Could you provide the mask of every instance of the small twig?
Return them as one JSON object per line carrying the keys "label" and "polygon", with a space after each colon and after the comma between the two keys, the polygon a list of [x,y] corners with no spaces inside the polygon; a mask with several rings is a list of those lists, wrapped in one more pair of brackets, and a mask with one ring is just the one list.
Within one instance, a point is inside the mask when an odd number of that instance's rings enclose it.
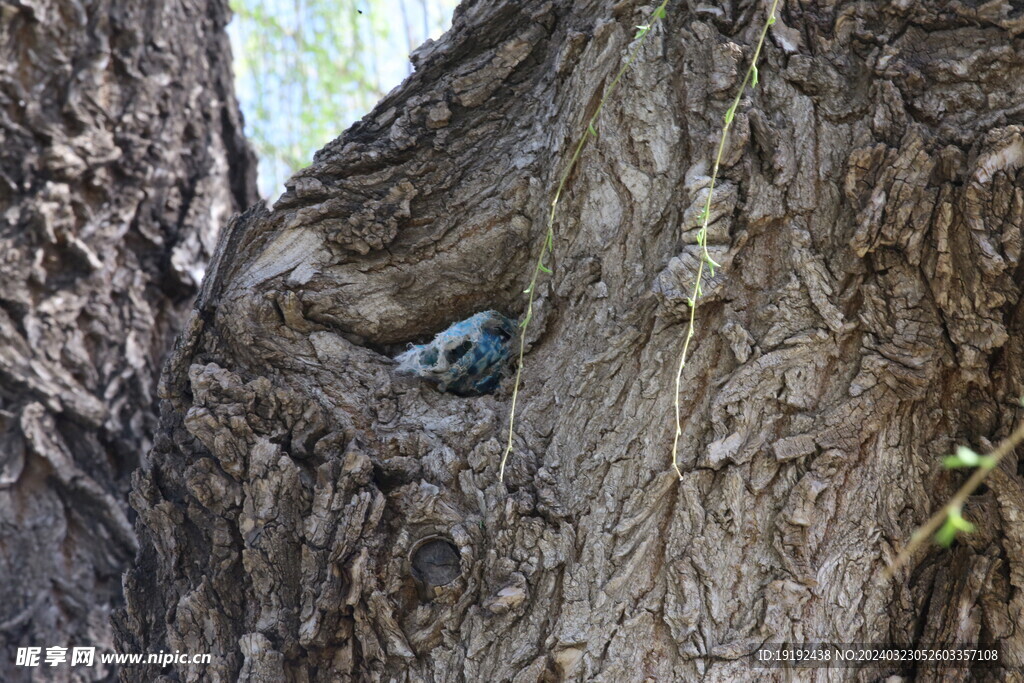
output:
{"label": "small twig", "polygon": [[678,463],[678,450],[679,440],[682,434],[682,424],[680,400],[681,378],[685,366],[691,340],[694,335],[696,309],[698,300],[702,292],[701,285],[705,263],[708,267],[711,275],[714,276],[714,267],[718,265],[711,257],[707,248],[707,234],[710,217],[715,181],[724,152],[726,142],[736,111],[748,84],[753,80],[753,86],[757,86],[757,64],[769,27],[774,24],[778,0],[773,0],[766,20],[758,41],[750,66],[734,99],[726,114],[711,175],[710,184],[704,208],[701,216],[702,224],[697,236],[697,240],[702,252],[692,295],[689,300],[690,314],[684,345],[680,358],[675,379],[675,432],[672,450],[672,464],[680,480],[684,478]]}
{"label": "small twig", "polygon": [[982,458],[983,464],[979,466],[948,502],[915,531],[908,543],[885,570],[885,578],[892,578],[897,571],[908,562],[911,556],[927,539],[931,538],[948,517],[959,514],[967,500],[981,484],[1004,456],[1011,452],[1024,441],[1024,420],[1020,425],[990,453]]}
{"label": "small twig", "polygon": [[551,203],[544,244],[540,251],[529,286],[525,291],[528,296],[527,310],[520,327],[518,359],[510,413],[507,445],[500,464],[499,481],[503,481],[504,473],[508,457],[513,450],[513,443],[517,401],[521,379],[525,346],[526,332],[532,317],[537,283],[541,273],[552,273],[544,263],[545,256],[553,251],[556,209],[568,179],[578,160],[589,138],[596,135],[596,124],[601,111],[623,76],[635,59],[644,40],[655,24],[666,15],[665,9],[669,0],[663,0],[659,6],[655,9],[646,25],[638,27],[639,31],[634,38],[636,42],[630,52],[628,57],[607,88],[576,145],[572,156],[561,176]]}

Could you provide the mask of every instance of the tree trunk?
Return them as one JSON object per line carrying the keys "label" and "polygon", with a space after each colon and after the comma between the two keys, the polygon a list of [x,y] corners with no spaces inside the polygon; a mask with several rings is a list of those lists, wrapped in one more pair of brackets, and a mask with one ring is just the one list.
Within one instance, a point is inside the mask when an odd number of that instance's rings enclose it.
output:
{"label": "tree trunk", "polygon": [[0,292],[0,681],[112,680],[117,674],[108,667],[15,667],[17,647],[114,647],[110,615],[121,602],[121,574],[138,548],[126,505],[131,473],[151,446],[157,423],[155,392],[160,367],[189,309],[223,221],[255,200],[255,163],[244,140],[231,77],[226,2],[181,3],[145,0],[17,0],[0,4]]}
{"label": "tree trunk", "polygon": [[[477,0],[463,4],[448,35],[415,54],[416,74],[294,177],[273,210],[254,208],[232,222],[161,382],[161,430],[132,490],[141,550],[126,580],[127,608],[116,620],[123,650],[212,652],[212,665],[176,667],[181,680],[327,681],[346,680],[761,680],[745,655],[762,642],[994,644],[1004,667],[1024,666],[1024,532],[1011,522],[1024,514],[1024,492],[1013,457],[965,512],[980,528],[950,551],[923,549],[894,581],[881,575],[896,550],[962,478],[938,459],[961,443],[983,450],[1021,419],[1017,398],[1024,391],[1020,255],[1024,202],[1024,19],[1003,3],[783,3],[763,55],[758,88],[742,103],[717,186],[709,242],[722,268],[703,290],[692,357],[683,372],[682,482],[671,471],[673,385],[697,262],[694,240],[718,132],[766,15],[764,3],[672,3],[606,108],[559,205],[553,263],[529,328],[515,443],[504,485],[497,480],[511,398],[508,379],[493,396],[460,397],[395,373],[393,355],[480,310],[523,315],[525,286],[543,239],[549,203],[573,146],[653,7],[649,2]],[[893,664],[832,674],[853,679],[964,674],[964,668]],[[153,681],[159,671],[132,668],[125,680]]]}

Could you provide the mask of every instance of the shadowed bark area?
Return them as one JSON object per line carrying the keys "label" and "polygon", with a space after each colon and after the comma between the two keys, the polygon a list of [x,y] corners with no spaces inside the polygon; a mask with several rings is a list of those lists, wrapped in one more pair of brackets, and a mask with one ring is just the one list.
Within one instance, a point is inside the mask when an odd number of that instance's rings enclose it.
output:
{"label": "shadowed bark area", "polygon": [[223,30],[228,17],[226,2],[20,0],[0,5],[0,681],[112,680],[117,673],[106,667],[15,668],[18,646],[114,648],[110,614],[121,602],[121,575],[138,548],[126,504],[131,474],[150,448],[157,425],[155,394],[160,366],[186,316],[223,222],[255,200],[255,164],[246,145],[232,85],[229,44]]}
{"label": "shadowed bark area", "polygon": [[[1024,392],[1020,255],[1024,200],[1024,19],[1005,4],[784,2],[765,49],[760,85],[741,107],[716,191],[709,242],[722,271],[703,288],[695,350],[684,374],[683,482],[670,471],[672,388],[697,258],[695,236],[720,123],[765,16],[760,3],[673,4],[608,106],[560,205],[552,276],[544,281],[530,329],[514,454],[503,485],[496,480],[512,387],[506,381],[493,396],[459,397],[395,373],[391,355],[480,310],[520,315],[553,188],[573,145],[653,5],[633,2],[477,2],[463,4],[448,35],[415,54],[416,73],[366,118],[318,153],[272,210],[254,209],[233,220],[162,380],[161,431],[132,491],[142,550],[126,580],[128,604],[116,621],[124,650],[212,652],[211,667],[177,667],[179,680],[327,681],[346,680],[763,680],[742,658],[761,642],[994,643],[1005,667],[1023,666],[1021,485],[1013,456],[966,512],[981,528],[949,552],[925,549],[894,582],[880,577],[887,560],[961,478],[938,463],[959,442],[984,450],[1021,418],[1015,398]],[[956,668],[896,665],[831,672],[833,678],[958,677]],[[132,669],[125,680],[153,680],[159,672]]]}

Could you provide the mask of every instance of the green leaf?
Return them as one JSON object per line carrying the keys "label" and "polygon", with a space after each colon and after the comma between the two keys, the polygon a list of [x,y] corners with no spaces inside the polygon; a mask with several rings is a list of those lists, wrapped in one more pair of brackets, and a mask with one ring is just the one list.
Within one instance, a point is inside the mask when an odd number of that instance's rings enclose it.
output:
{"label": "green leaf", "polygon": [[948,517],[943,525],[936,533],[934,537],[935,543],[945,548],[949,547],[955,539],[957,534],[957,529]]}
{"label": "green leaf", "polygon": [[976,530],[976,526],[967,520],[958,512],[954,512],[949,515],[948,520],[958,531],[962,531],[968,533],[970,533]]}
{"label": "green leaf", "polygon": [[666,15],[665,5],[660,6],[654,11],[653,18],[655,20],[663,19]]}
{"label": "green leaf", "polygon": [[538,264],[539,270],[543,272],[548,274],[552,274],[553,271],[547,267],[542,263]]}
{"label": "green leaf", "polygon": [[944,466],[950,469],[968,467],[975,467],[981,462],[981,456],[971,449],[964,446],[958,446],[954,455],[945,457],[943,461]]}
{"label": "green leaf", "polygon": [[704,258],[708,265],[712,267],[712,268],[717,267],[721,268],[721,264],[717,263],[710,256],[709,254],[705,249],[704,254]]}
{"label": "green leaf", "polygon": [[688,296],[686,300],[689,307],[692,308],[695,306],[695,302],[693,298]]}
{"label": "green leaf", "polygon": [[970,466],[975,466],[979,463],[980,455],[971,449],[965,446],[958,446],[955,453],[956,455],[961,461]]}
{"label": "green leaf", "polygon": [[545,249],[549,252],[553,252],[553,231],[549,230],[546,238]]}
{"label": "green leaf", "polygon": [[758,84],[759,80],[759,73],[756,64],[752,64],[752,83],[751,87],[756,88]]}
{"label": "green leaf", "polygon": [[730,125],[734,119],[737,103],[733,103],[725,113],[725,121],[726,125]]}
{"label": "green leaf", "polygon": [[592,122],[588,124],[588,128],[587,130],[590,135],[595,137],[597,136],[597,132],[595,127]]}
{"label": "green leaf", "polygon": [[634,37],[634,40],[641,38],[649,31],[650,27],[649,25],[639,25],[635,27],[638,29],[638,30]]}
{"label": "green leaf", "polygon": [[523,293],[526,294],[530,294],[533,289],[533,284],[531,284],[527,289],[523,290]]}
{"label": "green leaf", "polygon": [[959,509],[954,509],[949,512],[943,525],[935,535],[935,542],[944,547],[949,547],[959,532],[970,533],[976,530],[976,526],[963,517]]}
{"label": "green leaf", "polygon": [[776,18],[774,14],[774,13],[769,17],[768,22],[768,26],[772,26],[776,22]]}
{"label": "green leaf", "polygon": [[532,313],[528,312],[524,318],[519,324],[519,327],[524,328],[526,328],[532,317]]}

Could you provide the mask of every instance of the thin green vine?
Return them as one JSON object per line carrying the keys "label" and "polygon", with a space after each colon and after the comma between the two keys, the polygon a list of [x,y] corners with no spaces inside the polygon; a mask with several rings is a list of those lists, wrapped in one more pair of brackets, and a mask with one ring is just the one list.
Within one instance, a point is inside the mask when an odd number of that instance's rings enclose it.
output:
{"label": "thin green vine", "polygon": [[535,265],[529,285],[524,292],[528,297],[526,313],[520,324],[518,359],[510,412],[507,445],[500,464],[499,481],[503,481],[504,473],[508,458],[513,450],[513,441],[517,402],[521,380],[525,347],[526,332],[532,319],[537,284],[541,273],[552,274],[551,270],[545,263],[545,257],[553,252],[554,240],[554,228],[557,206],[569,177],[579,159],[588,140],[597,135],[596,124],[603,108],[623,76],[635,59],[644,40],[655,24],[665,17],[668,0],[663,0],[653,12],[647,24],[639,26],[634,39],[635,43],[630,52],[628,57],[610,83],[577,143],[566,169],[562,173],[551,203],[544,241]]}
{"label": "thin green vine", "polygon": [[716,267],[720,267],[711,257],[707,247],[707,234],[715,182],[724,151],[726,142],[736,111],[749,82],[752,88],[757,86],[758,80],[757,64],[769,27],[774,24],[778,0],[773,0],[765,23],[758,40],[750,66],[732,103],[725,113],[723,126],[711,175],[710,184],[704,208],[699,218],[701,225],[696,241],[701,249],[701,257],[692,294],[688,299],[690,313],[686,335],[675,378],[675,432],[672,449],[672,464],[680,480],[684,478],[678,463],[678,452],[679,440],[682,433],[682,422],[680,401],[681,379],[695,327],[695,314],[698,300],[702,293],[701,283],[706,265],[712,278]]}

